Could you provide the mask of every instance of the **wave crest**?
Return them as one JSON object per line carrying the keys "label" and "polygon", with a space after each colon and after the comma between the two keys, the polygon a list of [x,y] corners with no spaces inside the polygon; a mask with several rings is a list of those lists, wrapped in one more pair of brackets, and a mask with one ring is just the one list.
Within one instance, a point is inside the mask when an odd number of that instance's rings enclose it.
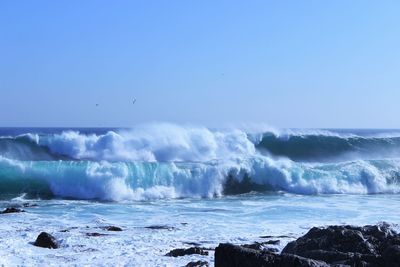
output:
{"label": "wave crest", "polygon": [[212,131],[206,128],[200,127],[184,127],[168,124],[150,125],[127,131],[116,132],[110,131],[103,135],[87,135],[76,132],[65,132],[40,139],[38,144],[49,148],[53,153],[65,155],[77,159],[103,160],[114,161],[146,161],[150,162],[181,161],[199,161],[203,162],[223,158],[241,155],[250,155],[255,153],[255,149],[254,145],[247,137],[246,133],[238,130],[228,131]]}
{"label": "wave crest", "polygon": [[117,162],[65,161],[42,161],[30,162],[18,161],[0,158],[0,181],[3,185],[0,194],[10,194],[10,188],[14,189],[13,193],[50,194],[60,197],[83,199],[97,199],[118,201],[127,200],[140,200],[164,198],[197,197],[211,198],[233,193],[243,193],[255,190],[267,190],[275,192],[281,191],[298,194],[355,194],[400,193],[400,161],[396,160],[366,161],[358,161],[334,164],[305,164],[297,163],[287,160],[276,160],[261,156],[244,159],[218,162],[203,163],[143,162]]}
{"label": "wave crest", "polygon": [[396,136],[389,137],[383,136],[382,137],[349,135],[342,136],[337,134],[317,134],[313,133],[309,134],[294,134],[280,136],[278,135],[266,133],[256,145],[258,149],[267,151],[273,155],[287,157],[293,160],[310,161],[325,162],[335,160],[366,159],[392,157],[400,157],[400,137]]}

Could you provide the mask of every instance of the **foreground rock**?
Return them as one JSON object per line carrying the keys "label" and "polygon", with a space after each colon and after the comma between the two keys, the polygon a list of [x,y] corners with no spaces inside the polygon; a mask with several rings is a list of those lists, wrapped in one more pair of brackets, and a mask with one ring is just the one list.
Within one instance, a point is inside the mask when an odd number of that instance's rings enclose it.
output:
{"label": "foreground rock", "polygon": [[312,228],[307,234],[288,244],[283,250],[281,254],[276,254],[269,251],[259,249],[258,244],[243,246],[237,246],[230,244],[220,244],[215,251],[215,267],[236,266],[263,266],[267,267],[272,266],[278,266],[282,267],[291,266],[317,266],[321,267],[326,266],[342,267],[346,266],[363,267],[400,267],[400,234],[396,233],[389,224],[383,223],[373,226],[356,227],[354,226],[330,226],[326,228]]}
{"label": "foreground rock", "polygon": [[181,249],[175,249],[166,254],[166,256],[177,257],[182,256],[195,254],[202,255],[208,255],[208,251],[206,251],[202,248],[196,247],[191,247],[193,248]]}
{"label": "foreground rock", "polygon": [[185,267],[208,267],[209,265],[207,261],[198,261],[194,262],[189,262],[188,265],[187,263]]}
{"label": "foreground rock", "polygon": [[275,266],[284,267],[328,267],[329,265],[323,262],[317,261],[310,259],[303,258],[295,255],[285,254],[280,255],[266,251],[262,251],[243,247],[230,244],[220,244],[215,250],[215,267],[255,267],[259,266],[268,267],[277,267]]}
{"label": "foreground rock", "polygon": [[40,247],[52,249],[56,249],[59,248],[59,245],[56,239],[51,235],[45,232],[41,232],[43,233],[40,233],[33,245]]}
{"label": "foreground rock", "polygon": [[400,235],[390,228],[389,224],[383,223],[378,225],[372,226],[357,227],[353,226],[330,226],[326,228],[313,228],[305,235],[295,241],[291,242],[283,249],[282,253],[289,253],[299,255],[305,257],[324,261],[331,264],[340,264],[354,266],[360,266],[381,267],[385,266],[390,267],[400,266]]}
{"label": "foreground rock", "polygon": [[7,207],[7,208],[0,212],[0,214],[4,214],[13,213],[25,212],[24,210],[19,208],[13,207]]}

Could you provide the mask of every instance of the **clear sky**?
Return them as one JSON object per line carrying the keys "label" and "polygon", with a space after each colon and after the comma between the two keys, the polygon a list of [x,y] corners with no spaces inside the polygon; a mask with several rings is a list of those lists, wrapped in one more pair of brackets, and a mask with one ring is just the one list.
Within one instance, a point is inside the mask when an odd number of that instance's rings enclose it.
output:
{"label": "clear sky", "polygon": [[160,0],[126,1],[60,1],[27,1],[2,0],[0,4],[0,126],[126,126],[155,121],[215,126],[231,123],[264,123],[279,127],[333,127],[400,128],[400,1],[337,0],[333,1],[267,1],[221,1],[217,0],[187,1]]}

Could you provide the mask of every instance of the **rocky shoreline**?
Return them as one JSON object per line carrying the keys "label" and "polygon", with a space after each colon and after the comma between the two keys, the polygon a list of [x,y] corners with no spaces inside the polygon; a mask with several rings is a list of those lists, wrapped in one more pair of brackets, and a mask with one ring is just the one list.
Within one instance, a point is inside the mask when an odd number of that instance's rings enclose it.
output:
{"label": "rocky shoreline", "polygon": [[[279,244],[282,238],[287,238],[287,236],[261,236],[266,241],[240,245],[225,243],[220,243],[210,257],[214,254],[215,267],[250,267],[259,266],[268,267],[272,266],[287,267],[382,267],[400,267],[400,235],[390,224],[383,222],[376,225],[357,226],[345,225],[321,227],[313,227],[304,235],[288,243],[281,252],[274,246]],[[193,243],[191,247],[171,249],[164,257],[180,257],[188,255],[194,255],[209,256],[209,252],[215,248],[202,248],[200,243]],[[60,245],[56,238],[46,232],[42,232],[32,244],[41,248],[60,249]],[[117,226],[110,225],[97,228],[107,232],[120,232],[125,230]],[[18,213],[26,211],[18,207],[6,207],[0,214]],[[189,262],[186,266],[192,267],[209,266],[209,262],[202,260]],[[144,228],[155,230],[174,230],[167,226],[156,226],[152,225]],[[105,236],[108,234],[95,232],[89,232],[85,234],[90,237]],[[73,227],[69,229],[60,230],[60,232],[66,232],[79,227]],[[30,207],[30,205],[23,205],[23,207]]]}
{"label": "rocky shoreline", "polygon": [[388,223],[382,223],[377,225],[370,225],[359,227],[347,225],[341,226],[331,226],[323,228],[314,227],[303,236],[287,244],[280,254],[264,249],[250,248],[246,245],[220,244],[215,250],[215,267],[250,267],[259,266],[268,267],[272,266],[287,267],[346,267],[400,267],[400,234],[394,231]]}

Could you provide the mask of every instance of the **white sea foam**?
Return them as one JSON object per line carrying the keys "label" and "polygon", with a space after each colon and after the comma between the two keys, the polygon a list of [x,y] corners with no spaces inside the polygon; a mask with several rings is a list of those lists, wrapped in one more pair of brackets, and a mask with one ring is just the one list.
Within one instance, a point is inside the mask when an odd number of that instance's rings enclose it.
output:
{"label": "white sea foam", "polygon": [[[80,199],[100,199],[118,201],[189,197],[193,198],[202,197],[212,198],[224,195],[225,180],[229,175],[239,182],[248,174],[253,183],[266,186],[272,190],[300,194],[360,194],[383,193],[400,193],[400,188],[398,178],[400,171],[400,162],[396,160],[374,161],[359,161],[331,164],[301,164],[285,159],[274,159],[259,155],[247,158],[206,163],[142,162],[129,163],[125,162],[58,161],[36,162],[22,162],[5,159],[0,159],[0,164],[3,171],[7,169],[7,175],[14,178],[10,183],[21,183],[21,188],[34,190],[38,183],[42,186],[46,184],[54,195],[62,197],[70,197]],[[23,177],[20,182],[18,177]]]}
{"label": "white sea foam", "polygon": [[[331,163],[310,163],[298,162],[285,158],[278,158],[260,153],[247,133],[238,129],[212,130],[203,127],[181,126],[170,124],[153,124],[122,131],[110,131],[104,134],[83,134],[76,131],[68,131],[58,134],[36,135],[25,135],[17,138],[25,138],[40,145],[28,148],[37,153],[45,154],[48,149],[52,150],[51,160],[19,160],[0,156],[0,177],[4,183],[15,183],[8,188],[21,193],[28,192],[36,192],[38,188],[47,188],[54,196],[82,199],[98,199],[118,201],[189,197],[194,198],[207,197],[205,198],[219,197],[225,194],[227,177],[231,177],[238,182],[240,188],[243,177],[249,176],[253,184],[266,186],[269,190],[301,194],[350,194],[399,193],[400,159],[364,160],[360,159]],[[53,160],[54,154],[61,154],[78,160]],[[7,188],[0,189],[0,193],[8,193]]]}
{"label": "white sea foam", "polygon": [[49,147],[52,152],[72,157],[78,159],[84,159],[118,161],[209,161],[215,159],[254,154],[255,152],[254,144],[247,138],[247,134],[241,130],[219,131],[212,131],[203,127],[186,127],[170,124],[159,124],[142,126],[128,131],[115,132],[111,131],[103,135],[90,135],[80,134],[79,132],[69,131],[39,139],[39,144]]}
{"label": "white sea foam", "polygon": [[[213,264],[213,252],[208,256],[194,255],[176,258],[163,256],[171,249],[190,246],[186,242],[199,242],[206,247],[215,247],[219,242],[246,243],[261,241],[259,235],[281,235],[298,236],[314,226],[349,223],[359,225],[375,223],[379,221],[399,222],[399,215],[397,211],[400,189],[400,160],[383,157],[378,160],[357,159],[337,162],[297,162],[293,160],[260,154],[254,146],[267,128],[239,130],[235,128],[221,130],[211,130],[201,127],[186,127],[167,124],[157,124],[124,131],[113,131],[103,134],[85,134],[70,130],[59,134],[27,135],[16,137],[20,142],[13,143],[13,137],[2,141],[9,154],[0,154],[0,195],[13,195],[0,202],[0,206],[19,205],[28,201],[38,203],[37,207],[25,207],[27,212],[0,216],[0,265],[11,266],[43,265],[48,266],[90,265],[103,266],[117,265],[126,266],[183,266],[191,261],[206,260]],[[219,198],[224,195],[227,177],[232,177],[239,188],[247,176],[258,185],[266,185],[270,190],[286,192],[282,194],[249,194]],[[31,245],[41,231],[52,233],[61,243],[61,249],[55,250],[42,249]],[[125,231],[112,233],[103,231],[99,226],[118,225]],[[173,231],[145,229],[147,225],[166,225],[175,227]],[[34,197],[45,197],[49,192],[58,197],[48,200],[32,200],[32,192]],[[49,148],[55,155],[32,158],[39,153],[45,154]],[[94,232],[103,233],[108,235],[92,238],[85,234]],[[281,249],[291,238],[283,238],[277,248]],[[63,154],[78,160],[58,158],[56,154]],[[273,135],[281,137],[285,134],[270,130]],[[85,201],[85,199],[96,199],[113,201]],[[312,132],[322,136],[330,134],[323,132]],[[308,133],[293,132],[294,136]],[[18,159],[17,154],[26,156]],[[208,198],[205,202],[198,198]],[[248,189],[249,185],[245,184],[243,188]],[[14,149],[20,152],[13,154]]]}
{"label": "white sea foam", "polygon": [[[27,212],[0,216],[0,266],[151,266],[183,266],[192,261],[204,260],[213,265],[213,252],[208,256],[194,255],[179,257],[165,257],[166,253],[173,249],[191,247],[187,242],[196,242],[205,247],[212,248],[224,242],[243,244],[266,241],[259,236],[267,235],[274,236],[290,236],[286,238],[280,238],[280,244],[272,247],[281,249],[289,242],[305,233],[313,226],[348,224],[358,225],[373,224],[383,220],[393,224],[400,221],[400,215],[398,211],[399,195],[376,195],[367,197],[358,195],[325,196],[299,196],[286,194],[277,196],[266,195],[260,196],[249,195],[204,201],[195,199],[183,199],[137,203],[117,203],[89,201],[56,200],[36,201],[37,207],[25,208]],[[43,230],[51,234],[61,243],[61,249],[45,249],[36,247],[31,244]],[[146,229],[150,225],[165,225],[176,228],[170,231]],[[103,231],[100,226],[116,225],[122,228],[122,232],[112,232]],[[85,235],[94,232],[106,235],[92,238]],[[1,206],[12,204],[0,201]]]}

